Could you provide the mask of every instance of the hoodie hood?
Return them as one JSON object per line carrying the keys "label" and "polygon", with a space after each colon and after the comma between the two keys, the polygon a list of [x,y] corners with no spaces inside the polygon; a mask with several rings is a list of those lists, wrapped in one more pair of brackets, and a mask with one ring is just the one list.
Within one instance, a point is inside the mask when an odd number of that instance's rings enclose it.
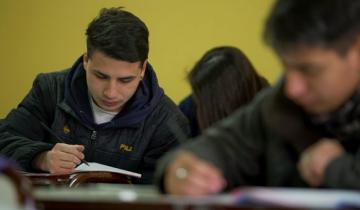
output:
{"label": "hoodie hood", "polygon": [[107,128],[114,128],[135,127],[145,119],[154,109],[158,104],[161,98],[164,94],[163,90],[159,87],[156,75],[151,65],[147,63],[145,74],[136,91],[134,94],[124,106],[122,110],[109,122],[101,124],[97,124],[95,123],[90,105],[86,80],[86,74],[83,65],[83,57],[81,56],[71,68],[66,80],[65,87],[65,101],[74,111],[79,118],[86,124],[96,129]]}

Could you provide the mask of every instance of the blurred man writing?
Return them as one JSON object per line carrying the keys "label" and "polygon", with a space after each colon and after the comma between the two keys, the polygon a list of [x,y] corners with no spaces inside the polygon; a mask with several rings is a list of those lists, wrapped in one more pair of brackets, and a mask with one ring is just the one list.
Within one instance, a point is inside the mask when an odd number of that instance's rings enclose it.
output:
{"label": "blurred man writing", "polygon": [[278,55],[284,67],[284,75],[277,85],[261,93],[250,105],[224,120],[218,125],[207,130],[201,137],[164,158],[158,169],[158,182],[161,189],[169,193],[177,194],[200,195],[215,193],[242,185],[271,186],[325,187],[330,188],[351,188],[360,189],[360,59],[360,0],[278,0],[268,18],[265,29],[265,39]]}

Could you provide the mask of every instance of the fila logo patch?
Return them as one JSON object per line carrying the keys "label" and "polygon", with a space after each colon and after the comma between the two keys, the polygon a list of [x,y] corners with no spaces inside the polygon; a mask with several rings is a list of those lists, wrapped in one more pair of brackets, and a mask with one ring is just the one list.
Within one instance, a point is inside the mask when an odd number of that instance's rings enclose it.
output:
{"label": "fila logo patch", "polygon": [[69,134],[71,131],[68,125],[65,124],[63,128],[64,135],[65,134]]}
{"label": "fila logo patch", "polygon": [[131,152],[133,151],[133,147],[125,144],[121,144],[120,146],[120,150],[122,151]]}

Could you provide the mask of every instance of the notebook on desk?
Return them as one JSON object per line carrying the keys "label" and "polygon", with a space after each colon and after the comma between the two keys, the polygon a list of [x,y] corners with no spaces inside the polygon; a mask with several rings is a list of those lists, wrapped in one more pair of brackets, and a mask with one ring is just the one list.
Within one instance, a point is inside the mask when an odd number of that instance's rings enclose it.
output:
{"label": "notebook on desk", "polygon": [[88,162],[89,166],[83,163],[82,163],[76,167],[75,172],[89,172],[93,171],[102,172],[108,172],[117,173],[121,174],[138,178],[141,178],[141,174],[125,170],[113,167],[98,163],[94,162]]}
{"label": "notebook on desk", "polygon": [[141,174],[117,168],[94,162],[88,162],[89,166],[83,163],[77,166],[73,173],[67,174],[61,174],[39,173],[34,173],[22,172],[26,177],[30,178],[34,185],[67,185],[70,187],[75,187],[82,183],[122,183],[131,184],[134,177],[136,179],[141,178]]}

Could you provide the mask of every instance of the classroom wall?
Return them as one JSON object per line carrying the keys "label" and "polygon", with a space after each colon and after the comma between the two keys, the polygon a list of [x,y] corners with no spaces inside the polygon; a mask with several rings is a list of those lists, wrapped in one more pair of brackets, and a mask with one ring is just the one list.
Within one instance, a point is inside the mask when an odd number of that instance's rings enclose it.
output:
{"label": "classroom wall", "polygon": [[186,79],[186,74],[205,51],[213,47],[221,45],[233,45],[242,49],[248,56],[260,73],[273,83],[279,75],[280,66],[274,54],[262,41],[263,22],[274,0],[224,0],[220,1],[202,0],[78,0],[71,1],[67,0],[0,0],[0,8],[0,118],[5,117],[9,111],[17,105],[27,93],[31,87],[33,79],[38,73],[64,69],[70,67],[73,63],[85,50],[85,30],[89,22],[97,15],[100,8],[116,6],[123,6],[141,18],[148,26],[150,33],[150,49],[149,60],[156,70],[160,84],[168,95],[177,103],[190,92]]}

